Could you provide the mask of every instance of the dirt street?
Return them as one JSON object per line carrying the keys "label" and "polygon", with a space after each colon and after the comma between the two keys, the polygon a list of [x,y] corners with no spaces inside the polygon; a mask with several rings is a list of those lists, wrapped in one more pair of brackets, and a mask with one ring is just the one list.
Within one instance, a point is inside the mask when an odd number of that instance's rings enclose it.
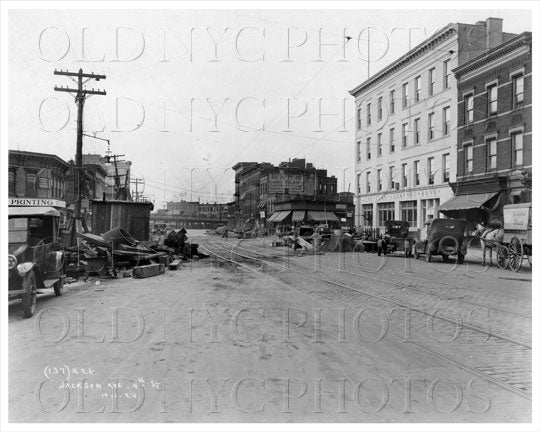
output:
{"label": "dirt street", "polygon": [[[41,295],[35,317],[23,320],[19,304],[9,306],[9,420],[17,422],[284,422],[291,421],[330,422],[530,422],[531,404],[527,397],[527,375],[519,385],[504,375],[507,362],[527,364],[530,320],[530,273],[513,273],[495,270],[482,273],[479,265],[471,271],[437,272],[436,268],[450,269],[451,264],[414,262],[414,273],[403,271],[403,257],[391,257],[383,270],[369,275],[360,268],[376,268],[376,255],[363,254],[359,263],[353,255],[347,255],[341,265],[338,254],[326,254],[318,264],[312,256],[297,256],[266,262],[247,261],[238,267],[210,258],[152,278],[139,280],[128,278],[66,286],[65,296]],[[388,300],[417,309],[440,308],[481,311],[475,323],[465,316],[464,323],[470,341],[448,338],[448,322],[426,315],[426,321],[439,333],[430,341],[413,319],[410,340],[403,336],[407,322],[398,309],[385,328],[385,318],[377,312],[389,310]],[[276,253],[269,245],[257,240],[242,243],[247,249]],[[491,324],[492,337],[485,341],[476,332],[484,324]],[[483,370],[481,361],[490,362],[493,372]],[[352,298],[339,284],[355,288]],[[488,317],[481,315],[482,308],[493,311]],[[310,274],[335,284],[314,280]],[[239,243],[230,238],[222,244]]]}

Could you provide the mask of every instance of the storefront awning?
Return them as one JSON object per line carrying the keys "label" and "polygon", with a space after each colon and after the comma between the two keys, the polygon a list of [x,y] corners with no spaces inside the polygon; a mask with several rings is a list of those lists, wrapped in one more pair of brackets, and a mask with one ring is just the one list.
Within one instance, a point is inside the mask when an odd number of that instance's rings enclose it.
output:
{"label": "storefront awning", "polygon": [[281,222],[292,212],[288,211],[283,211],[281,212],[277,212],[273,214],[272,215],[268,220],[268,222],[272,222],[276,223]]}
{"label": "storefront awning", "polygon": [[448,201],[439,206],[439,212],[453,211],[464,210],[478,208],[482,207],[487,202],[499,193],[497,192],[493,192],[491,193],[469,194],[459,195],[454,197]]}
{"label": "storefront awning", "polygon": [[292,222],[300,222],[304,220],[305,216],[305,211],[294,211],[292,217]]}
{"label": "storefront awning", "polygon": [[308,211],[308,217],[313,220],[318,221],[339,221],[339,220],[334,213],[330,212],[316,211]]}
{"label": "storefront awning", "polygon": [[39,216],[43,215],[60,217],[60,213],[56,209],[52,207],[19,207],[8,207],[8,216]]}

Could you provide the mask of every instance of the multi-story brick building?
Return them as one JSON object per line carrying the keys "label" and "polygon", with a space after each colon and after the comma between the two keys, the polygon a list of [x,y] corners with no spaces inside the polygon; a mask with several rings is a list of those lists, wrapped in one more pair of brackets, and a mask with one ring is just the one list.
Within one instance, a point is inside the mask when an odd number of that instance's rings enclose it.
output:
{"label": "multi-story brick building", "polygon": [[287,162],[282,162],[277,166],[267,163],[243,162],[236,164],[233,168],[236,172],[235,180],[236,186],[237,214],[234,218],[236,229],[248,229],[266,227],[270,224],[297,224],[315,222],[332,222],[353,225],[354,204],[350,200],[348,194],[337,194],[337,177],[328,175],[327,170],[317,168],[303,159],[294,159]]}
{"label": "multi-story brick building", "polygon": [[500,224],[502,216],[502,205],[509,203],[531,202],[532,174],[532,37],[530,32],[524,32],[476,58],[459,66],[454,70],[458,85],[457,180],[455,187],[455,197],[442,205],[439,210],[450,216],[465,218],[472,221]]}
{"label": "multi-story brick building", "polygon": [[33,199],[45,199],[49,205],[59,208],[66,208],[66,173],[71,165],[56,155],[25,151],[9,150],[9,163],[8,192],[10,200],[10,204],[17,205],[17,202],[28,204]]}
{"label": "multi-story brick building", "polygon": [[474,24],[449,24],[349,92],[356,98],[357,120],[355,151],[355,168],[357,183],[357,226],[383,227],[385,220],[399,219],[408,221],[413,229],[423,227],[427,220],[437,217],[440,203],[447,201],[454,195],[450,184],[456,181],[457,135],[456,109],[458,101],[457,83],[452,70],[514,36],[503,32],[501,19],[489,18]]}

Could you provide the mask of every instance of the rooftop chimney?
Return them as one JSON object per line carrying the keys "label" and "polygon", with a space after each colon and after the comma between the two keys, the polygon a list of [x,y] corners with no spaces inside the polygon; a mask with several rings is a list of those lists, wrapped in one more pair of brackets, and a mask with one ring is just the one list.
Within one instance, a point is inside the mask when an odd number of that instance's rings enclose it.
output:
{"label": "rooftop chimney", "polygon": [[494,48],[502,43],[502,33],[503,19],[490,17],[486,21],[486,50],[490,50]]}

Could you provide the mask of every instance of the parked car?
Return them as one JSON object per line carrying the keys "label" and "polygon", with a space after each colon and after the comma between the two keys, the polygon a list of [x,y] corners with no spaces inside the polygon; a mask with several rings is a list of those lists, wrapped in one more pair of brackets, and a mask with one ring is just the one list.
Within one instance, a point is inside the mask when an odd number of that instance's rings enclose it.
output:
{"label": "parked car", "polygon": [[403,251],[406,257],[410,256],[412,251],[413,239],[409,237],[409,223],[405,221],[389,220],[385,222],[385,234],[379,236],[377,243],[377,251],[378,255],[392,253],[396,251]]}
{"label": "parked car", "polygon": [[435,219],[427,224],[427,238],[418,240],[414,243],[413,250],[414,257],[418,259],[421,254],[425,254],[427,262],[431,262],[433,255],[440,255],[445,262],[453,255],[457,256],[457,262],[460,264],[464,262],[464,258],[467,252],[467,241],[469,234],[475,228],[468,221],[460,219]]}
{"label": "parked car", "polygon": [[37,289],[54,288],[54,292],[58,296],[62,295],[64,282],[64,255],[59,234],[59,226],[60,214],[53,207],[9,207],[8,236],[8,267],[9,273],[8,292],[9,300],[21,299],[24,317],[30,317],[34,314],[37,300]]}

